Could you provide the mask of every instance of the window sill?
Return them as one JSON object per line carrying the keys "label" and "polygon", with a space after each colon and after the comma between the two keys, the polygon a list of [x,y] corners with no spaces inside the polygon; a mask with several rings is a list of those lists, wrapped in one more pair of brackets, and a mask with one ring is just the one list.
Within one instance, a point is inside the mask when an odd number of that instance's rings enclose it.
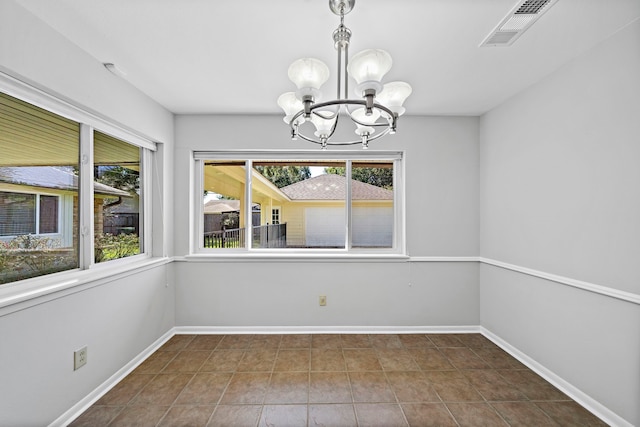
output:
{"label": "window sill", "polygon": [[409,256],[402,254],[384,254],[362,253],[320,253],[316,252],[310,253],[259,253],[236,252],[232,253],[210,254],[193,254],[182,257],[176,257],[173,261],[180,262],[262,262],[266,261],[275,262],[405,262],[409,260]]}
{"label": "window sill", "polygon": [[65,294],[73,293],[116,280],[123,277],[165,264],[172,260],[168,258],[161,258],[141,257],[140,259],[114,265],[98,264],[87,270],[76,270],[49,275],[2,285],[0,285],[0,315],[6,314],[6,311],[12,312],[40,302],[44,299],[49,300],[57,298],[61,292]]}

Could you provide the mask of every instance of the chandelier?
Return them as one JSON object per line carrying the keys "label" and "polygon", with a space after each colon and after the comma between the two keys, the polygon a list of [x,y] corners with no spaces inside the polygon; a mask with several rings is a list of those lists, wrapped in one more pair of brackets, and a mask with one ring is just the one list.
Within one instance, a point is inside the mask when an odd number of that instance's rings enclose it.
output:
{"label": "chandelier", "polygon": [[[356,0],[329,0],[329,6],[333,13],[340,17],[340,24],[333,34],[334,46],[338,52],[337,67],[337,99],[320,103],[321,97],[320,87],[329,79],[329,68],[320,60],[313,58],[301,58],[292,63],[288,70],[288,77],[297,87],[297,91],[284,93],[278,99],[277,103],[285,112],[284,121],[291,127],[291,138],[295,140],[299,138],[320,145],[323,150],[330,145],[351,145],[362,144],[362,149],[367,149],[370,142],[389,134],[395,134],[397,118],[405,112],[403,103],[413,90],[408,83],[399,81],[382,84],[382,77],[390,70],[392,63],[391,56],[386,51],[378,49],[368,49],[355,54],[349,62],[348,53],[351,32],[344,24],[344,18],[353,8]],[[350,119],[355,126],[355,132],[358,138],[353,140],[339,141],[332,140],[341,118]],[[355,92],[358,99],[348,99],[349,77],[353,78],[357,84]]]}

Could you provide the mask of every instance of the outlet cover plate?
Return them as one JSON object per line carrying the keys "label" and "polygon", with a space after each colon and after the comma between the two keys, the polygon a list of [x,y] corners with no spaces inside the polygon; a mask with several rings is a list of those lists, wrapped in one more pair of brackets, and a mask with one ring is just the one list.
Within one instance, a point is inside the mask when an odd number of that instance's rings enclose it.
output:
{"label": "outlet cover plate", "polygon": [[75,351],[74,354],[74,370],[76,370],[83,366],[87,363],[87,346],[85,346],[80,349]]}

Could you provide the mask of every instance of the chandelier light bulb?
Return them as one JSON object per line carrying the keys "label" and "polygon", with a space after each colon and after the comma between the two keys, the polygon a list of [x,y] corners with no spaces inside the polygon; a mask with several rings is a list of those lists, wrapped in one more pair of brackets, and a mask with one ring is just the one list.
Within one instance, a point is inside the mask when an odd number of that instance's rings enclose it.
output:
{"label": "chandelier light bulb", "polygon": [[384,85],[382,90],[376,97],[377,102],[385,106],[395,113],[399,116],[405,113],[405,109],[402,105],[412,92],[412,88],[408,83],[400,81],[396,81],[394,82],[390,82]]}
{"label": "chandelier light bulb", "polygon": [[367,49],[355,54],[351,59],[347,68],[348,74],[355,79],[358,85],[357,89],[359,97],[363,91],[367,89],[374,89],[379,92],[382,88],[381,81],[384,75],[391,69],[392,63],[392,59],[389,53],[380,49]]}
{"label": "chandelier light bulb", "polygon": [[337,116],[335,116],[331,119],[325,119],[321,117],[316,114],[311,114],[311,121],[316,129],[315,135],[320,138],[326,138],[332,133],[332,129],[336,121]]}
{"label": "chandelier light bulb", "polygon": [[329,69],[326,64],[319,60],[314,58],[303,58],[295,61],[291,64],[288,70],[288,78],[297,86],[298,90],[306,90],[311,89],[319,92],[320,87],[329,79]]}
{"label": "chandelier light bulb", "polygon": [[371,135],[375,132],[375,128],[371,126],[376,123],[381,114],[379,110],[374,109],[370,115],[366,115],[366,108],[359,108],[352,112],[351,115],[352,119],[354,119],[357,127],[355,131],[356,134],[361,136],[364,135]]}
{"label": "chandelier light bulb", "polygon": [[[285,117],[283,119],[285,123],[289,124],[294,115],[302,109],[303,109],[303,105],[301,101],[297,98],[295,92],[287,92],[279,96],[277,102],[278,106],[283,109],[285,113]],[[299,123],[304,121],[304,118],[302,116],[297,119]]]}

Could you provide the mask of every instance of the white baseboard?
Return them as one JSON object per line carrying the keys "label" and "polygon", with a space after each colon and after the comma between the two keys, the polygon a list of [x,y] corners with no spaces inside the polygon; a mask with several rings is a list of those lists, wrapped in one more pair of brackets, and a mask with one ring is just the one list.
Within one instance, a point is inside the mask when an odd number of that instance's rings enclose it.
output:
{"label": "white baseboard", "polygon": [[78,417],[116,385],[166,342],[175,335],[174,327],[164,334],[148,347],[140,353],[133,359],[90,393],[69,409],[49,425],[49,427],[61,427],[66,426]]}
{"label": "white baseboard", "polygon": [[480,326],[480,332],[486,337],[542,377],[603,421],[612,426],[625,427],[633,427],[633,425],[622,418],[618,415],[553,372],[542,365],[485,328]]}
{"label": "white baseboard", "polygon": [[73,421],[104,395],[172,337],[179,334],[304,334],[308,333],[319,334],[339,333],[348,334],[364,333],[371,334],[400,333],[480,333],[542,377],[609,425],[623,427],[633,427],[633,425],[545,367],[482,326],[472,325],[458,326],[327,326],[307,327],[301,326],[261,327],[242,327],[222,326],[218,327],[202,326],[181,326],[172,328],[127,364],[80,401],[51,423],[48,427],[64,427]]}
{"label": "white baseboard", "polygon": [[408,333],[480,333],[480,327],[476,325],[463,325],[461,326],[274,326],[262,327],[208,326],[179,326],[174,328],[175,334],[333,334],[337,333],[344,334],[356,334],[360,333],[371,334]]}

